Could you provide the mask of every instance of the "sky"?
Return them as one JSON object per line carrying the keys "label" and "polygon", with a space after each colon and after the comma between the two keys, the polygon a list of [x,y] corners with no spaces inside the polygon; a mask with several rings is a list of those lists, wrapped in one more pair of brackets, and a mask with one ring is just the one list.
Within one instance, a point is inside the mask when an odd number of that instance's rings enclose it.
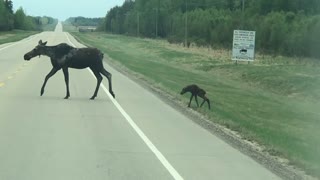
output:
{"label": "sky", "polygon": [[116,6],[121,6],[125,0],[12,0],[13,6],[14,11],[21,7],[22,7],[24,11],[27,15],[34,16],[49,16],[63,21],[70,17],[75,17],[80,16],[93,18],[91,17],[104,17],[110,9]]}

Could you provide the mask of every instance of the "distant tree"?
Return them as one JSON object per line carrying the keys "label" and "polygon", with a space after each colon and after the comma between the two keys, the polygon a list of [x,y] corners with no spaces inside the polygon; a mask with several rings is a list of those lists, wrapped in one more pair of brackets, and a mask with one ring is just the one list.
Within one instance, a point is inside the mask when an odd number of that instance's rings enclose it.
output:
{"label": "distant tree", "polygon": [[0,1],[0,31],[2,31],[6,29],[7,27],[7,25],[5,15],[6,13],[4,1]]}
{"label": "distant tree", "polygon": [[25,23],[26,19],[26,15],[22,7],[21,7],[15,12],[14,19],[14,27],[17,29],[22,29],[22,30],[26,29]]}
{"label": "distant tree", "polygon": [[13,4],[11,0],[5,0],[4,2],[6,7],[10,14],[13,14]]}
{"label": "distant tree", "polygon": [[0,31],[10,30],[13,29],[13,14],[11,13],[12,9],[12,2],[10,1],[4,1],[0,0]]}
{"label": "distant tree", "polygon": [[313,57],[320,58],[320,50],[319,52],[320,46],[320,15],[314,17],[310,20],[310,24],[308,26],[308,32],[307,36],[308,42],[307,46],[309,51],[308,54],[309,56]]}
{"label": "distant tree", "polygon": [[[66,20],[66,22],[67,22],[77,27],[80,26],[97,26],[101,23],[103,22],[104,18],[89,18],[78,16],[80,17],[71,17]],[[51,23],[49,22],[53,20],[49,20],[51,19],[49,17],[48,22],[49,23]]]}
{"label": "distant tree", "polygon": [[104,30],[109,32],[121,34],[131,34],[136,35],[139,30],[139,36],[148,37],[156,37],[167,38],[169,42],[179,43],[184,42],[187,34],[188,43],[193,42],[199,45],[209,45],[219,47],[226,47],[230,48],[232,43],[232,34],[234,29],[252,30],[256,32],[256,44],[257,50],[276,55],[280,54],[290,56],[306,56],[319,57],[320,42],[319,40],[320,25],[319,21],[320,7],[320,0],[218,0],[136,0],[134,1],[127,1],[121,6],[117,6],[109,10],[104,19],[103,24]]}

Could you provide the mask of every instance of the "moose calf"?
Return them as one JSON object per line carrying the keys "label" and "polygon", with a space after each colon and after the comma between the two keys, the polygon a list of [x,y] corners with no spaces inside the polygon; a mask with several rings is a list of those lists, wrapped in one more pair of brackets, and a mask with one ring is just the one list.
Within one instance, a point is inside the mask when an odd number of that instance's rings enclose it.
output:
{"label": "moose calf", "polygon": [[190,92],[191,94],[190,101],[188,105],[189,108],[191,103],[191,102],[194,96],[195,98],[195,100],[197,104],[197,107],[199,107],[198,100],[197,101],[197,96],[201,97],[203,100],[203,101],[200,106],[201,108],[205,101],[206,102],[208,103],[208,107],[209,109],[211,108],[210,105],[210,100],[205,96],[206,92],[202,89],[197,86],[198,85],[193,84],[191,85],[189,85],[183,88],[180,94],[182,95],[186,93],[186,92]]}

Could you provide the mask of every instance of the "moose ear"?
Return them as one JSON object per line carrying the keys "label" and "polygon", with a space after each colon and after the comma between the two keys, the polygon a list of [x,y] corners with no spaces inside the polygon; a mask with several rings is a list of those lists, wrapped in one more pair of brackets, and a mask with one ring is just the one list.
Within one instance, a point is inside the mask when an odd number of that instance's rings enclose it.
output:
{"label": "moose ear", "polygon": [[42,42],[42,40],[40,40],[39,43],[39,45],[41,45],[45,46],[47,44],[47,40],[46,42]]}

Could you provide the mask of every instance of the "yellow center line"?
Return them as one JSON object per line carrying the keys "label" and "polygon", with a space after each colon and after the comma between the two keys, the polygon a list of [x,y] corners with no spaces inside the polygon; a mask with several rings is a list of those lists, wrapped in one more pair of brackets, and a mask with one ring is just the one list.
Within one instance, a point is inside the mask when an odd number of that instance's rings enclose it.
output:
{"label": "yellow center line", "polygon": [[5,84],[6,83],[0,82],[0,87],[4,86]]}

